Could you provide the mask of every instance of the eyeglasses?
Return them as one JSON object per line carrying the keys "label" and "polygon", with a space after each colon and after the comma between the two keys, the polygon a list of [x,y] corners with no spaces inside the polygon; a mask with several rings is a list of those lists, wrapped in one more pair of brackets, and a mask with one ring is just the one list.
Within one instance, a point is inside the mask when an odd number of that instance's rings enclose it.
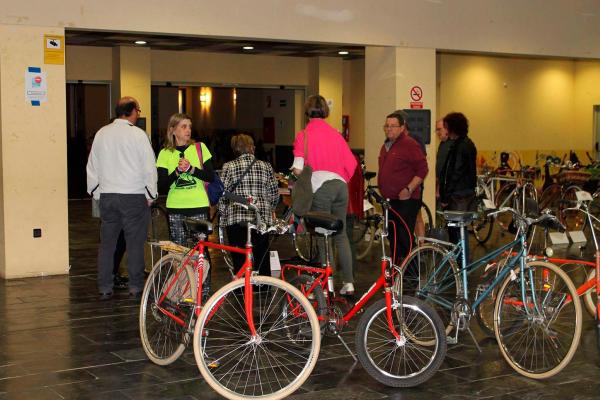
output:
{"label": "eyeglasses", "polygon": [[400,125],[383,125],[383,128],[384,130],[389,129],[398,128],[402,126]]}

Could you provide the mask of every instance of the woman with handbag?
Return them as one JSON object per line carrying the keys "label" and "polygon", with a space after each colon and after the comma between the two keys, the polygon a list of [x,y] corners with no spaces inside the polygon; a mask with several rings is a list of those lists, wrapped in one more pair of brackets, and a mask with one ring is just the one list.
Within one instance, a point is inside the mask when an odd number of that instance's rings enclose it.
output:
{"label": "woman with handbag", "polygon": [[[353,175],[357,164],[356,160],[347,143],[341,134],[323,120],[329,116],[329,108],[325,99],[319,95],[314,95],[309,97],[304,106],[305,115],[310,119],[304,130],[297,133],[293,146],[294,160],[292,167],[294,174],[300,177],[294,186],[293,201],[293,208],[298,215],[302,216],[309,206],[310,211],[320,211],[332,214],[346,225],[346,219],[348,199],[348,188],[347,184]],[[339,294],[350,295],[354,293],[351,249],[345,228],[333,238],[337,248],[343,276],[343,285]],[[301,183],[308,179],[307,170],[310,174],[310,184],[308,188]],[[323,263],[324,249],[319,249]],[[312,191],[312,203],[310,197]]]}
{"label": "woman with handbag", "polygon": [[[270,164],[256,159],[254,153],[255,149],[253,140],[249,135],[239,134],[231,138],[231,145],[234,152],[238,157],[234,160],[224,164],[221,174],[224,186],[228,191],[246,198],[250,197],[259,210],[262,221],[268,225],[272,224],[272,216],[279,199],[278,187],[273,170]],[[225,226],[230,246],[245,247],[247,236],[246,223],[255,221],[254,211],[244,209],[222,197],[219,203],[220,223]],[[269,244],[268,235],[262,235],[253,230],[251,239],[253,247],[254,265],[260,275],[271,275],[270,262],[267,256]],[[241,254],[231,253],[235,273],[237,273],[245,261],[245,256]]]}
{"label": "woman with handbag", "polygon": [[[210,204],[206,189],[205,182],[212,182],[216,179],[211,160],[212,156],[207,147],[202,143],[194,143],[191,137],[191,118],[184,114],[177,113],[170,116],[163,148],[160,152],[157,159],[158,189],[161,194],[167,193],[166,207],[168,211],[171,240],[181,245],[188,246],[188,236],[184,224],[184,218],[191,217],[202,219],[209,219]],[[207,297],[210,290],[210,271],[203,285],[203,297]]]}

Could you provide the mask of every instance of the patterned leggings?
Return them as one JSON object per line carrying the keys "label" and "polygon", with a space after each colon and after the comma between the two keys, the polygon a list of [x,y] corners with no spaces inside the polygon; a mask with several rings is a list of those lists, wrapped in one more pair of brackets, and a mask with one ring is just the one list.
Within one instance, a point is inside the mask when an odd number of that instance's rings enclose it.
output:
{"label": "patterned leggings", "polygon": [[[176,243],[188,247],[192,247],[196,244],[194,238],[190,237],[185,225],[184,220],[188,217],[200,219],[208,219],[208,212],[199,212],[193,215],[169,214],[169,223],[171,240]],[[202,286],[202,302],[204,303],[208,299],[211,287],[211,281],[212,267],[208,270],[208,274]],[[208,249],[205,253],[206,260],[212,266]]]}

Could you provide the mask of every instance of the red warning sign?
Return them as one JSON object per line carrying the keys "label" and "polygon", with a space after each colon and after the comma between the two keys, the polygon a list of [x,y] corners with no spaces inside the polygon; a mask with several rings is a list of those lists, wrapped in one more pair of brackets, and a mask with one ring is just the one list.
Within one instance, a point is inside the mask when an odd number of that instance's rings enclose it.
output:
{"label": "red warning sign", "polygon": [[416,102],[420,101],[421,100],[423,96],[423,92],[421,88],[418,86],[413,86],[410,90],[410,95],[412,100]]}

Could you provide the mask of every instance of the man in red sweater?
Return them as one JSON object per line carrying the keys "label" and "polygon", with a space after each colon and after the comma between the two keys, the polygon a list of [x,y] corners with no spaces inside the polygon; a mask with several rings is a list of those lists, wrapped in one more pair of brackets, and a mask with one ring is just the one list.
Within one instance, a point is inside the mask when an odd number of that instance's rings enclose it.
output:
{"label": "man in red sweater", "polygon": [[394,212],[390,212],[390,234],[389,238],[395,263],[400,265],[400,260],[407,255],[410,250],[412,238],[416,217],[421,205],[421,185],[428,172],[427,161],[418,143],[407,134],[406,122],[401,114],[394,113],[387,116],[383,127],[386,139],[380,151],[379,160],[378,186],[382,195],[390,200],[391,206]]}

